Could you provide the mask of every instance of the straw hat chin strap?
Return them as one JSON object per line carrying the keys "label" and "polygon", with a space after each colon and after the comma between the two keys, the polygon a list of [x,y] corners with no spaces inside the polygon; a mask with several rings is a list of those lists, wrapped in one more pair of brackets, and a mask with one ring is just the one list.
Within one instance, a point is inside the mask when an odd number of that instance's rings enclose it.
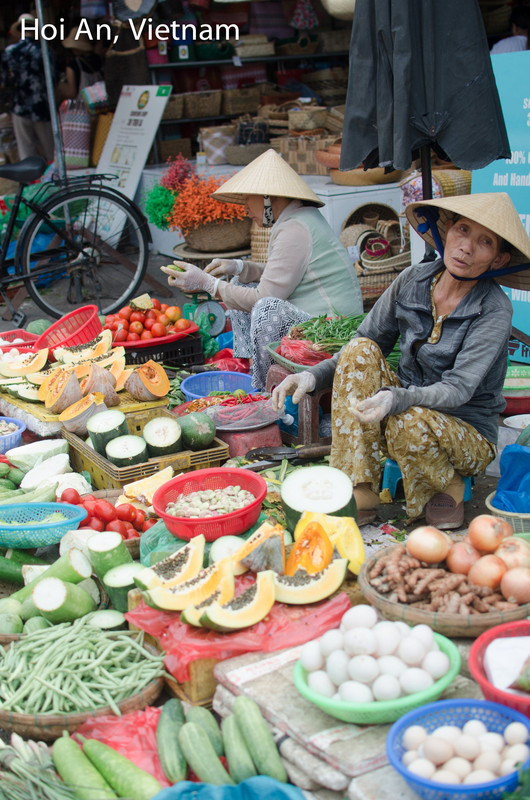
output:
{"label": "straw hat chin strap", "polygon": [[[416,209],[416,214],[424,217],[426,221],[418,224],[417,230],[419,234],[425,234],[430,230],[435,246],[443,260],[444,254],[444,245],[437,224],[439,213],[438,209],[434,207],[423,206]],[[466,277],[453,274],[448,270],[455,279],[462,281],[476,281],[482,279],[490,279],[521,271],[530,268],[530,263],[524,263],[504,267],[497,270],[489,270],[476,277]]]}
{"label": "straw hat chin strap", "polygon": [[274,217],[271,202],[270,196],[266,195],[264,197],[264,203],[263,218],[262,222],[263,226],[267,228],[272,226],[274,223]]}

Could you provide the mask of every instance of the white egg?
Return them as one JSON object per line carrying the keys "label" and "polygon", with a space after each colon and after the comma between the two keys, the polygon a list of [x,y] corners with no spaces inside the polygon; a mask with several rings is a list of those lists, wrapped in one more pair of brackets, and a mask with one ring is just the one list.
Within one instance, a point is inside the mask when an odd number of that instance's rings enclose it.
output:
{"label": "white egg", "polygon": [[426,670],[436,681],[448,672],[450,665],[450,661],[447,655],[440,651],[434,651],[430,650],[425,656],[421,665],[424,670]]}
{"label": "white egg", "polygon": [[491,771],[497,774],[500,768],[501,762],[501,754],[494,750],[489,750],[481,753],[473,762],[473,770],[489,769]]}
{"label": "white egg", "polygon": [[454,756],[454,749],[450,742],[444,739],[429,735],[423,745],[423,756],[437,766],[444,764],[451,758]]}
{"label": "white egg", "polygon": [[508,745],[512,745],[521,743],[525,743],[528,739],[528,729],[522,722],[512,722],[504,729],[504,739]]}
{"label": "white egg", "polygon": [[300,660],[303,667],[308,673],[316,670],[321,670],[324,666],[325,661],[320,648],[320,643],[317,639],[304,644],[301,650],[300,656]]}
{"label": "white egg", "polygon": [[399,677],[400,683],[405,694],[407,695],[422,691],[429,688],[433,685],[433,679],[428,673],[421,669],[414,667],[409,667]]}
{"label": "white egg", "polygon": [[341,701],[341,698],[339,692],[337,691],[332,697],[331,699],[335,701]]}
{"label": "white egg", "polygon": [[432,775],[431,780],[438,783],[452,784],[456,784],[461,782],[460,777],[455,773],[445,768],[444,769],[438,770]]}
{"label": "white egg", "polygon": [[308,674],[307,681],[309,688],[316,693],[326,697],[332,697],[336,691],[336,687],[331,680],[328,675],[324,670],[318,670]]}
{"label": "white egg", "polygon": [[400,620],[394,622],[395,627],[399,630],[402,636],[403,637],[409,634],[411,630],[411,627],[406,623]]}
{"label": "white egg", "polygon": [[401,640],[402,636],[399,630],[396,626],[394,622],[388,621],[383,621],[376,624],[374,631],[377,641],[375,655],[382,656],[394,654],[397,650]]}
{"label": "white egg", "polygon": [[423,778],[430,779],[436,770],[435,766],[431,762],[424,758],[418,758],[408,766],[409,771]]}
{"label": "white egg", "polygon": [[360,628],[353,628],[345,632],[344,637],[344,645],[343,649],[351,656],[366,654],[371,655],[375,653],[377,642],[376,636],[373,629],[358,627]]}
{"label": "white egg", "polygon": [[465,777],[462,784],[470,784],[487,783],[496,779],[496,775],[492,771],[485,769],[479,770],[474,770]]}
{"label": "white egg", "polygon": [[360,655],[350,658],[347,669],[349,676],[352,680],[367,684],[371,684],[376,679],[379,674],[379,667],[376,659],[369,655]]}
{"label": "white egg", "polygon": [[432,731],[431,735],[436,737],[445,739],[452,743],[461,733],[460,729],[456,726],[448,725],[444,725],[446,726],[441,726]]}
{"label": "white egg", "polygon": [[426,740],[428,733],[421,725],[412,725],[407,728],[404,733],[402,739],[402,743],[406,750],[417,750],[420,745]]}
{"label": "white egg", "polygon": [[478,740],[473,736],[466,734],[462,734],[454,739],[453,745],[456,755],[466,759],[471,762],[480,754],[481,750]]}
{"label": "white egg", "polygon": [[472,767],[469,761],[459,756],[453,756],[444,766],[445,769],[449,770],[458,776],[461,781],[465,777],[472,771]]}
{"label": "white egg", "polygon": [[424,624],[420,624],[413,627],[410,631],[410,635],[418,639],[424,646],[426,651],[430,650],[434,641],[434,637],[432,629],[428,625]]}
{"label": "white egg", "polygon": [[326,666],[325,668],[332,682],[337,686],[349,679],[348,667],[349,657],[343,650],[335,650],[326,658]]}
{"label": "white egg", "polygon": [[418,758],[418,752],[415,750],[407,750],[402,757],[402,762],[405,767],[409,766],[412,762]]}
{"label": "white egg", "polygon": [[470,736],[477,737],[488,732],[486,725],[480,720],[476,719],[472,719],[467,721],[464,725],[462,729],[462,733]]}
{"label": "white egg", "polygon": [[354,628],[373,628],[377,622],[378,618],[377,612],[372,606],[364,604],[354,606],[347,611],[346,611],[341,620],[341,625],[345,631]]}
{"label": "white egg", "polygon": [[393,655],[388,655],[386,656],[382,656],[377,659],[381,675],[382,674],[391,675],[394,677],[398,678],[407,667],[401,659]]}
{"label": "white egg", "polygon": [[425,658],[426,652],[425,648],[419,640],[411,636],[409,636],[402,639],[398,646],[397,655],[409,666],[419,666]]}
{"label": "white egg", "polygon": [[396,699],[402,695],[402,689],[400,683],[396,677],[389,675],[379,675],[374,681],[371,687],[375,700],[382,701],[390,701]]}
{"label": "white egg", "polygon": [[504,737],[499,733],[488,731],[488,732],[478,737],[478,741],[482,752],[492,750],[500,754],[504,749]]}
{"label": "white egg", "polygon": [[518,770],[518,766],[517,762],[513,761],[513,759],[503,759],[500,766],[499,771],[499,775],[502,777]]}
{"label": "white egg", "polygon": [[320,648],[322,655],[326,658],[332,651],[343,649],[343,634],[337,629],[331,629],[323,634],[320,640]]}
{"label": "white egg", "polygon": [[530,748],[526,744],[522,743],[518,743],[510,746],[504,750],[503,755],[503,759],[512,759],[519,763],[523,764],[527,761],[530,756]]}
{"label": "white egg", "polygon": [[373,695],[370,687],[365,684],[360,683],[356,681],[347,681],[339,686],[339,693],[342,701],[353,703],[369,703],[373,701]]}

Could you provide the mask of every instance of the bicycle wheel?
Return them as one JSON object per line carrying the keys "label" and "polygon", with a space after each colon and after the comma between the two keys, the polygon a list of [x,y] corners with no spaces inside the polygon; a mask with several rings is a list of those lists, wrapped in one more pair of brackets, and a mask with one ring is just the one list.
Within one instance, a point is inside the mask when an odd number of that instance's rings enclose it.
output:
{"label": "bicycle wheel", "polygon": [[18,265],[18,273],[24,281],[30,296],[45,313],[60,318],[75,308],[87,304],[97,304],[101,314],[108,314],[118,310],[137,292],[147,269],[149,236],[146,220],[136,206],[120,193],[104,188],[80,188],[54,195],[42,208],[43,217],[34,213],[26,222],[20,235]]}

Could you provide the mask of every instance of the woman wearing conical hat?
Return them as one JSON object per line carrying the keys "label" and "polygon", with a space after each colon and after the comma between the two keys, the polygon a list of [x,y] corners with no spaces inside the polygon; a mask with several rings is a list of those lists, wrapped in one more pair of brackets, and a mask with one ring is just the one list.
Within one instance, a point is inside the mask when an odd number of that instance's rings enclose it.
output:
{"label": "woman wearing conical hat", "polygon": [[[530,290],[530,240],[507,193],[495,193],[451,197],[412,203],[405,209],[409,221],[419,234],[442,254],[438,260],[405,268],[380,298],[357,330],[356,336],[335,357],[296,375],[290,375],[273,392],[273,404],[282,406],[287,394],[293,394],[293,402],[299,402],[305,392],[332,385],[332,446],[330,463],[352,477],[360,524],[376,519],[380,476],[380,450],[397,462],[402,474],[409,520],[425,515],[428,524],[447,529],[462,527],[464,519],[464,476],[471,476],[483,470],[495,458],[499,415],[506,406],[502,393],[506,372],[512,313],[511,302],[498,284]],[[396,375],[385,359],[399,339],[401,355]]]}
{"label": "woman wearing conical hat", "polygon": [[[362,299],[360,287],[351,259],[336,235],[318,210],[323,204],[303,180],[273,149],[265,152],[222,185],[213,195],[216,199],[245,205],[248,215],[261,227],[272,227],[266,264],[237,260],[214,259],[203,271],[192,265],[186,265],[186,271],[178,274],[167,268],[168,282],[187,292],[203,290],[226,303],[234,334],[234,356],[252,359],[252,378],[254,388],[263,388],[272,359],[265,346],[270,342],[281,340],[294,324],[321,315],[356,315],[362,312]],[[224,277],[231,278],[230,284],[222,281]]]}

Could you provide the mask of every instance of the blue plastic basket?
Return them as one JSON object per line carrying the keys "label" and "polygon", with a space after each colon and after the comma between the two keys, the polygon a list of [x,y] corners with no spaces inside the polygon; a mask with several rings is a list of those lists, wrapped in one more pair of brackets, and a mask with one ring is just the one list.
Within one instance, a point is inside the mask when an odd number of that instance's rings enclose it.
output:
{"label": "blue plastic basket", "polygon": [[248,394],[255,393],[258,391],[252,388],[251,377],[245,373],[226,371],[213,371],[192,375],[182,381],[181,386],[181,390],[189,401],[206,396],[212,391],[223,391],[232,392],[238,389],[244,390]]}
{"label": "blue plastic basket", "polygon": [[[82,520],[86,519],[87,511],[79,506],[63,503],[35,503],[15,504],[0,508],[0,547],[31,548],[58,543],[67,531],[77,529]],[[63,514],[64,520],[53,522],[42,522],[51,512],[59,512]]]}
{"label": "blue plastic basket", "polygon": [[6,453],[8,450],[19,446],[21,441],[23,432],[26,430],[26,425],[18,419],[6,417],[0,417],[5,422],[17,423],[18,427],[17,431],[0,436],[0,453]]}
{"label": "blue plastic basket", "polygon": [[[386,753],[389,762],[419,796],[425,800],[499,800],[505,792],[513,791],[518,786],[518,773],[515,772],[487,783],[466,785],[437,783],[414,774],[402,764],[402,757],[405,751],[402,743],[404,734],[407,728],[413,725],[420,725],[430,732],[443,725],[455,725],[461,728],[468,720],[475,719],[481,720],[490,731],[502,733],[508,724],[515,721],[523,723],[527,727],[530,737],[530,720],[524,715],[503,705],[483,700],[459,699],[447,700],[431,703],[409,712],[392,725],[386,740]],[[530,767],[530,759],[524,764],[524,768]]]}

